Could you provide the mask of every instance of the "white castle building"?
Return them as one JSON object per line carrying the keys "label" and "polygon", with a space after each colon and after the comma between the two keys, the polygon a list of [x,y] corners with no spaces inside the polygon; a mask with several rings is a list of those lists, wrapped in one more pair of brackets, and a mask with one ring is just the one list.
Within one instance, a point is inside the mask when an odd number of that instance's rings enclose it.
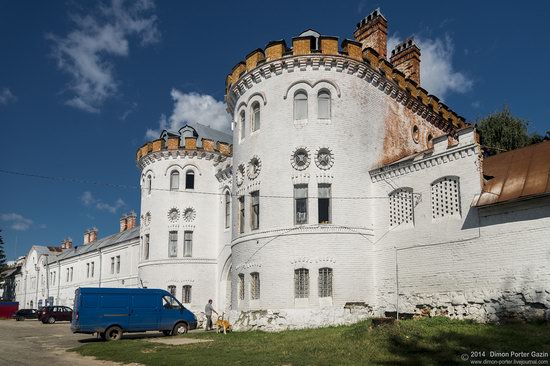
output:
{"label": "white castle building", "polygon": [[264,49],[257,49],[235,66],[226,81],[226,107],[232,118],[233,137],[193,122],[176,131],[166,131],[139,149],[136,156],[141,175],[141,226],[135,226],[135,214],[122,216],[120,233],[99,240],[95,229],[87,231],[83,246],[74,247],[66,241],[61,248],[33,247],[15,278],[17,298],[23,308],[49,303],[71,305],[75,289],[81,286],[166,288],[193,311],[200,311],[211,297],[240,329],[278,329],[348,323],[370,316],[442,315],[493,322],[507,317],[548,318],[550,314],[550,141],[484,159],[476,130],[420,85],[420,50],[409,38],[386,57],[387,20],[377,9],[358,24],[353,39],[344,41],[309,30],[292,40],[291,48],[283,41],[270,42]]}

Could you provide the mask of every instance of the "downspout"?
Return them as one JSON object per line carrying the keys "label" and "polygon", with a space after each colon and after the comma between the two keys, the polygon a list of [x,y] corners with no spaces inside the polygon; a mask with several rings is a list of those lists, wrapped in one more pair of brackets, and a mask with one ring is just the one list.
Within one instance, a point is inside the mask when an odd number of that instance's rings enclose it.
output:
{"label": "downspout", "polygon": [[49,280],[50,273],[49,266],[49,262],[46,257],[46,304],[44,305],[50,305],[49,302],[50,297],[49,294],[49,285],[50,287]]}
{"label": "downspout", "polygon": [[396,284],[396,320],[399,320],[399,278],[398,259],[398,251],[396,246],[395,249],[395,264]]}
{"label": "downspout", "polygon": [[35,297],[35,301],[34,303],[38,309],[38,289],[40,282],[40,268],[38,262],[40,261],[37,261],[37,264],[35,268],[36,270],[37,275],[36,278],[36,286]]}
{"label": "downspout", "polygon": [[58,269],[57,288],[58,286],[57,293],[57,304],[59,304],[60,288],[61,277],[61,273],[60,262],[58,258]]}
{"label": "downspout", "polygon": [[98,249],[99,253],[99,280],[98,287],[101,288],[102,270],[102,253],[101,248]]}

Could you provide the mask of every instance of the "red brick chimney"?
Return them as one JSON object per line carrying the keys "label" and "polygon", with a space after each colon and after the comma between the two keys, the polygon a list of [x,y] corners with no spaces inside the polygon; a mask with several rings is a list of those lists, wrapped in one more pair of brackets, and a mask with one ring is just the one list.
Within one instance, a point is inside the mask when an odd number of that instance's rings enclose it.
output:
{"label": "red brick chimney", "polygon": [[120,232],[127,230],[128,224],[127,219],[127,215],[126,213],[122,215],[120,219]]}
{"label": "red brick chimney", "polygon": [[133,211],[132,211],[127,215],[126,219],[127,221],[127,225],[126,229],[128,230],[132,229],[137,226],[136,225],[137,216],[135,212]]}
{"label": "red brick chimney", "polygon": [[400,71],[404,73],[406,78],[408,78],[414,81],[420,86],[420,58],[421,54],[419,49],[412,38],[409,38],[398,45],[392,50],[390,62]]}
{"label": "red brick chimney", "polygon": [[83,242],[84,245],[88,244],[90,241],[90,229],[86,229],[84,233]]}
{"label": "red brick chimney", "polygon": [[68,237],[64,239],[61,244],[61,249],[65,250],[66,249],[71,249],[73,246],[73,242],[71,238],[69,237]]}
{"label": "red brick chimney", "polygon": [[89,230],[89,239],[88,243],[91,243],[97,240],[98,229],[95,227],[93,227],[93,228]]}
{"label": "red brick chimney", "polygon": [[387,50],[387,21],[378,8],[358,23],[354,34],[355,40],[362,44],[362,50],[369,47],[373,49],[382,57],[386,58]]}

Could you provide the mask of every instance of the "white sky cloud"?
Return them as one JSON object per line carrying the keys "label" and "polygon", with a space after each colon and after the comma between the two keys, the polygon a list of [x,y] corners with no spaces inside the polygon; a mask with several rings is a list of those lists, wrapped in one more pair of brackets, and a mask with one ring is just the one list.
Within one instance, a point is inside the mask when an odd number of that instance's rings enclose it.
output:
{"label": "white sky cloud", "polygon": [[5,213],[0,215],[0,219],[5,222],[8,222],[13,230],[21,231],[25,231],[29,229],[33,224],[33,220],[26,218],[20,214],[14,213]]}
{"label": "white sky cloud", "polygon": [[227,133],[231,133],[230,126],[231,116],[227,113],[225,103],[217,100],[210,95],[194,93],[185,93],[173,88],[171,94],[174,101],[174,108],[172,114],[167,118],[163,113],[159,121],[159,129],[148,129],[145,136],[149,139],[153,139],[158,138],[163,129],[176,131],[187,122],[194,122],[202,124]]}
{"label": "white sky cloud", "polygon": [[9,88],[3,88],[1,89],[0,90],[0,105],[6,105],[13,102],[17,101],[17,97],[13,94]]}
{"label": "white sky cloud", "polygon": [[109,4],[100,4],[97,14],[84,16],[76,15],[70,15],[76,28],[63,37],[50,34],[46,37],[53,42],[53,54],[60,69],[70,75],[71,80],[67,87],[73,94],[71,98],[66,101],[67,105],[92,113],[98,113],[105,100],[117,94],[118,84],[114,72],[114,64],[109,60],[116,56],[121,57],[128,57],[130,37],[135,36],[139,38],[142,46],[160,41],[160,33],[157,27],[157,17],[152,13],[155,7],[154,1],[148,0],[112,0]]}
{"label": "white sky cloud", "polygon": [[95,198],[90,191],[85,191],[80,198],[81,202],[88,207],[94,207],[99,210],[106,211],[110,212],[114,214],[120,209],[126,206],[125,202],[120,198],[111,204]]}
{"label": "white sky cloud", "polygon": [[[417,36],[413,37],[415,42],[421,50],[421,86],[431,94],[443,99],[450,93],[464,93],[469,91],[473,85],[473,81],[464,73],[456,70],[452,63],[452,59],[454,52],[454,45],[452,39],[447,35],[443,38],[437,38],[433,39]],[[388,55],[391,55],[391,51],[399,42],[404,41],[396,33],[388,38]]]}

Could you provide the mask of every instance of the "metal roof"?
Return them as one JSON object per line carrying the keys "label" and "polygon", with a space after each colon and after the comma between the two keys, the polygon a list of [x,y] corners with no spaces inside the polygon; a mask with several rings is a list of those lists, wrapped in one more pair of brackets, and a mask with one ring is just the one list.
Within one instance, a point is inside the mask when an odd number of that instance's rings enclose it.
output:
{"label": "metal roof", "polygon": [[65,250],[58,255],[53,255],[48,257],[48,263],[52,263],[77,256],[110,246],[134,239],[139,238],[139,234],[140,230],[139,226],[138,226],[131,229],[121,232],[115,234],[95,241],[89,244],[85,244],[81,246],[75,247],[71,249]]}
{"label": "metal roof", "polygon": [[231,134],[223,132],[202,124],[194,122],[186,122],[177,132],[175,131],[164,130],[161,134],[161,138],[164,138],[164,133],[174,136],[182,135],[183,132],[189,128],[191,128],[194,132],[194,136],[197,137],[198,144],[200,145],[201,139],[204,138],[210,139],[216,142],[223,142],[228,144],[232,144],[233,139]]}
{"label": "metal roof", "polygon": [[520,199],[534,197],[542,195],[550,194],[550,140],[514,150],[498,154],[484,159],[483,164],[483,174],[485,178],[485,182],[481,194],[476,196],[472,204],[474,206],[483,206]]}

